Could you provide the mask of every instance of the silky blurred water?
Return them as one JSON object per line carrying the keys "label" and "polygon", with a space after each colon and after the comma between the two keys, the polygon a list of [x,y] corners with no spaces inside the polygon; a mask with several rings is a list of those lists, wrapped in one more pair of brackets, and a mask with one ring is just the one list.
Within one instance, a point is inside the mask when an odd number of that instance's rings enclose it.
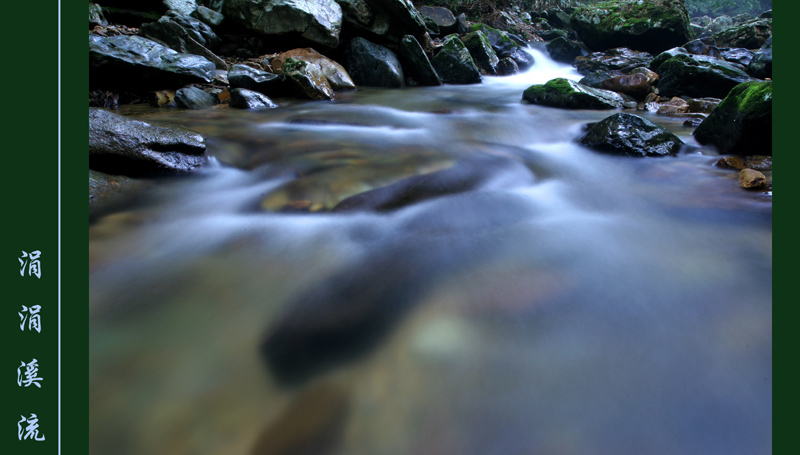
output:
{"label": "silky blurred water", "polygon": [[[130,108],[122,113],[190,128],[207,136],[209,165],[191,176],[157,179],[140,192],[92,207],[90,230],[90,441],[93,454],[634,454],[771,454],[771,196],[738,188],[736,172],[715,167],[716,154],[691,148],[676,158],[628,159],[597,154],[574,142],[584,124],[607,117],[611,112],[559,110],[521,103],[524,88],[557,77],[581,78],[572,68],[552,62],[535,49],[536,64],[530,72],[507,78],[484,78],[482,85],[363,90],[337,93],[336,102],[279,101],[280,109],[242,112],[222,107],[200,112]],[[409,178],[455,169],[471,175],[470,185],[388,209],[330,212],[344,199]],[[681,121],[644,114],[696,145]]]}

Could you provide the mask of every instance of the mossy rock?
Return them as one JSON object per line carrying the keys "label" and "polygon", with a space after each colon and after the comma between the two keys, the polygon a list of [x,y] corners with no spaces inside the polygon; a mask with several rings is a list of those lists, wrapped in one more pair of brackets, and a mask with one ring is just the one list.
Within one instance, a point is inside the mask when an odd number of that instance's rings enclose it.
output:
{"label": "mossy rock", "polygon": [[645,0],[633,1],[615,0],[581,6],[575,9],[570,18],[570,24],[587,47],[593,50],[602,50],[618,47],[628,47],[633,49],[655,53],[680,45],[692,39],[689,17],[683,0]]}
{"label": "mossy rock", "polygon": [[741,83],[753,80],[746,72],[742,66],[711,57],[699,55],[678,54],[661,64],[656,71],[660,77],[658,84],[659,95],[669,97],[680,96],[724,98],[732,88]]}
{"label": "mossy rock", "polygon": [[499,59],[485,35],[480,31],[474,31],[464,36],[463,41],[473,59],[483,73],[490,75],[496,75]]}
{"label": "mossy rock", "polygon": [[447,37],[442,48],[432,61],[433,66],[439,76],[444,83],[457,84],[472,84],[481,82],[481,76],[479,70],[467,48],[457,35],[453,34]]}
{"label": "mossy rock", "polygon": [[699,143],[714,145],[722,154],[747,155],[772,155],[772,81],[754,81],[737,85],[698,127],[693,134]]}
{"label": "mossy rock", "polygon": [[555,78],[544,84],[532,85],[524,91],[522,99],[530,103],[552,107],[571,109],[615,109],[623,107],[624,101],[620,95],[611,91],[594,88],[563,78]]}
{"label": "mossy rock", "polygon": [[639,116],[627,113],[619,113],[597,122],[588,124],[585,135],[578,140],[581,144],[598,152],[620,156],[637,157],[653,157],[676,156],[684,143],[676,136],[665,128]]}

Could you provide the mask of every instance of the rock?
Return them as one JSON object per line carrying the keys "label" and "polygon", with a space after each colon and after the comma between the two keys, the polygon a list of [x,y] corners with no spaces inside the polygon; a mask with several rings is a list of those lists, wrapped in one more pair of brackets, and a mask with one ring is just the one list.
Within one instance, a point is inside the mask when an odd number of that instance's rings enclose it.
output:
{"label": "rock", "polygon": [[754,55],[752,60],[748,66],[747,72],[754,77],[761,78],[772,78],[772,37],[769,37],[765,43]]}
{"label": "rock", "polygon": [[691,54],[705,55],[720,58],[720,51],[716,46],[715,40],[711,37],[703,37],[705,38],[696,39],[686,43],[681,47]]}
{"label": "rock", "polygon": [[194,12],[197,8],[197,4],[196,0],[163,0],[164,5],[166,6],[168,10],[172,10],[187,16]]}
{"label": "rock", "polygon": [[533,56],[525,51],[522,47],[518,47],[512,51],[509,57],[516,62],[520,71],[525,71],[532,67],[535,62]]}
{"label": "rock", "polygon": [[640,73],[613,77],[602,81],[600,85],[600,89],[608,90],[629,95],[633,97],[641,100],[651,91],[652,83],[647,74]]}
{"label": "rock", "polygon": [[97,25],[106,26],[108,25],[108,21],[104,17],[102,9],[99,5],[93,3],[89,3],[89,28],[91,29]]}
{"label": "rock", "polygon": [[570,24],[587,47],[597,51],[619,47],[626,47],[648,52],[655,53],[680,45],[691,39],[688,15],[683,0],[652,0],[631,2],[618,0],[613,0],[598,4],[578,6],[571,15]]}
{"label": "rock", "polygon": [[575,58],[582,55],[583,51],[581,47],[578,44],[563,37],[558,37],[549,42],[546,46],[546,48],[551,58],[556,61],[570,64],[574,62]]}
{"label": "rock", "polygon": [[306,98],[314,100],[332,100],[334,97],[334,92],[322,70],[318,65],[311,64],[305,61],[288,57],[283,64],[283,74],[289,86],[294,87],[295,92]]}
{"label": "rock", "polygon": [[669,97],[685,95],[692,97],[701,97],[706,96],[720,98],[724,98],[732,88],[738,84],[752,80],[741,66],[706,56],[680,54],[671,58],[662,64],[655,70],[660,76],[658,87],[660,95]]}
{"label": "rock", "polygon": [[451,84],[472,84],[481,82],[481,76],[479,71],[467,48],[457,35],[453,34],[446,37],[443,47],[433,59],[431,63],[443,82]]}
{"label": "rock", "polygon": [[445,35],[457,32],[457,20],[453,13],[447,8],[431,6],[421,6],[418,10],[423,16],[431,19],[437,26],[440,32]]}
{"label": "rock", "polygon": [[133,179],[129,177],[120,175],[113,175],[89,169],[89,203],[92,204],[104,201],[114,195],[134,190],[147,184],[146,181]]}
{"label": "rock", "polygon": [[751,62],[755,55],[755,52],[742,48],[719,48],[719,57],[731,63],[742,65],[743,67],[747,67]]}
{"label": "rock", "polygon": [[502,76],[516,74],[521,70],[518,65],[512,58],[504,58],[499,61],[497,68],[497,74]]}
{"label": "rock", "polygon": [[406,75],[411,77],[418,85],[431,86],[442,85],[441,80],[421,46],[415,37],[411,35],[407,35],[402,38],[398,51],[399,56],[404,66],[404,70]]}
{"label": "rock", "polygon": [[667,102],[660,105],[657,111],[659,115],[675,116],[689,112],[689,103],[685,100],[678,97],[674,97]]}
{"label": "rock", "polygon": [[192,83],[209,83],[213,77],[215,65],[206,58],[196,55],[179,53],[151,40],[137,36],[122,35],[107,37],[89,35],[90,87],[119,88],[127,90],[150,90],[171,87],[179,87]]}
{"label": "rock", "polygon": [[753,155],[755,156],[725,156],[720,158],[715,164],[721,167],[741,170],[749,168],[759,171],[772,171],[772,156]]}
{"label": "rock", "polygon": [[354,29],[365,32],[373,39],[378,42],[396,44],[406,35],[413,35],[420,41],[426,32],[425,22],[422,15],[418,12],[410,0],[338,0],[343,12],[345,22]]}
{"label": "rock", "polygon": [[586,132],[579,142],[583,145],[599,152],[630,157],[651,157],[674,156],[678,154],[683,143],[680,139],[665,128],[636,115],[625,113],[618,113],[598,122],[588,124]]}
{"label": "rock", "polygon": [[741,24],[721,31],[713,35],[718,47],[737,47],[751,49],[756,49],[761,47],[772,34],[772,19],[758,19]]}
{"label": "rock", "polygon": [[196,87],[186,87],[176,91],[175,100],[176,105],[183,108],[192,109],[203,109],[211,107],[216,104],[216,98],[212,95]]}
{"label": "rock", "polygon": [[196,18],[211,27],[216,27],[220,26],[224,19],[224,16],[220,13],[216,11],[205,6],[199,5],[195,11],[190,15],[195,18]]}
{"label": "rock", "polygon": [[356,86],[350,76],[342,65],[310,48],[299,48],[287,51],[277,55],[271,61],[271,65],[276,74],[283,75],[283,65],[285,60],[289,58],[300,61],[304,61],[310,65],[318,67],[332,89],[337,90],[347,90],[356,89]]}
{"label": "rock", "polygon": [[698,113],[704,113],[709,114],[718,106],[722,99],[708,97],[702,98],[695,98],[683,97],[688,103],[689,108],[689,112]]}
{"label": "rock", "polygon": [[653,71],[658,72],[661,65],[662,64],[671,58],[678,55],[686,55],[690,54],[685,48],[681,47],[676,47],[665,51],[657,55],[647,66]]}
{"label": "rock", "polygon": [[567,28],[571,28],[570,21],[570,15],[558,8],[552,8],[546,11],[546,17],[549,23],[553,25],[554,27],[562,29]]}
{"label": "rock", "polygon": [[772,19],[773,15],[772,13],[772,9],[765,11],[760,14],[759,14],[758,18],[763,19],[767,18]]}
{"label": "rock", "polygon": [[743,188],[750,189],[766,187],[767,182],[766,176],[762,173],[758,171],[751,169],[744,169],[740,171],[738,180],[738,184]]}
{"label": "rock", "polygon": [[542,40],[547,41],[551,41],[561,37],[569,39],[568,34],[566,31],[558,29],[551,30],[545,30],[536,33]]}
{"label": "rock", "polygon": [[720,32],[734,26],[733,19],[729,16],[723,15],[717,17],[713,19],[709,25],[710,30],[714,33]]}
{"label": "rock", "polygon": [[609,71],[607,72],[620,71],[626,73],[637,67],[645,67],[650,65],[654,57],[649,53],[636,51],[626,48],[617,48],[602,52],[595,52],[585,56],[577,56],[575,59],[575,65],[579,73],[586,75],[594,71]]}
{"label": "rock", "polygon": [[463,37],[463,42],[476,64],[483,74],[492,75],[497,75],[497,66],[499,63],[499,59],[484,34],[480,31],[473,31]]}
{"label": "rock", "polygon": [[242,88],[237,88],[230,91],[230,98],[228,105],[233,108],[242,109],[257,109],[274,108],[278,107],[275,103],[262,93]]}
{"label": "rock", "polygon": [[404,75],[402,67],[397,55],[386,47],[373,43],[361,37],[356,37],[348,42],[345,53],[347,70],[357,85],[381,87],[400,87],[404,85]]}
{"label": "rock", "polygon": [[588,74],[578,81],[580,84],[585,85],[591,87],[600,89],[602,81],[613,77],[616,75],[606,71],[598,70],[592,72]]}
{"label": "rock", "polygon": [[623,107],[624,101],[620,95],[611,91],[593,88],[564,78],[555,78],[544,84],[532,85],[524,91],[522,99],[530,103],[552,107],[572,109],[615,109]]}
{"label": "rock", "polygon": [[298,0],[226,0],[223,5],[223,13],[227,20],[255,33],[268,36],[291,35],[297,35],[309,41],[333,48],[339,45],[339,35],[343,21],[342,9],[335,0],[318,0],[314,1]]}
{"label": "rock", "polygon": [[469,23],[466,18],[466,14],[463,13],[456,17],[457,24],[456,22],[456,33],[461,34],[465,34],[471,32],[471,27]]}
{"label": "rock", "polygon": [[434,20],[429,17],[423,17],[428,32],[434,36],[439,36],[440,34],[440,30],[438,25]]}
{"label": "rock", "polygon": [[141,35],[165,45],[178,52],[200,55],[213,62],[217,69],[227,70],[228,66],[224,61],[212,52],[210,48],[216,48],[221,42],[220,38],[205,24],[196,19],[186,16],[169,15],[161,17],[158,21],[142,24],[140,31]]}
{"label": "rock", "polygon": [[104,172],[130,176],[167,171],[191,171],[202,165],[205,161],[204,153],[206,148],[204,138],[196,133],[172,127],[163,127],[115,114],[99,108],[89,108],[89,146],[90,168]]}
{"label": "rock", "polygon": [[498,30],[481,23],[476,23],[471,27],[472,31],[481,31],[487,38],[490,44],[499,58],[511,57],[513,52],[521,47],[521,44],[514,40],[511,35],[506,32]]}
{"label": "rock", "polygon": [[698,127],[694,133],[695,139],[701,144],[710,144],[714,146],[723,154],[748,155],[772,155],[772,81],[763,82],[748,82],[737,85]]}
{"label": "rock", "polygon": [[286,86],[279,75],[272,73],[255,69],[247,65],[239,64],[231,66],[227,74],[227,78],[232,88],[241,88],[262,93],[269,96],[280,96],[286,93]]}

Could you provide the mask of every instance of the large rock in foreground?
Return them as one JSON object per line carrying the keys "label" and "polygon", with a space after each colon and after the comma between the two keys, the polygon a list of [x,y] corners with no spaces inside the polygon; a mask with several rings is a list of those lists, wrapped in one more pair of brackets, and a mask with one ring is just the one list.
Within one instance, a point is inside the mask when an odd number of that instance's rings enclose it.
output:
{"label": "large rock in foreground", "polygon": [[115,174],[132,176],[167,171],[190,171],[202,165],[205,161],[204,153],[206,148],[204,138],[199,134],[177,128],[158,126],[142,121],[118,115],[102,109],[89,108],[89,144],[90,168]]}
{"label": "large rock in foreground", "polygon": [[772,81],[758,82],[754,81],[738,85],[732,89],[728,95],[695,130],[694,135],[697,141],[702,144],[711,144],[718,148],[719,152],[725,154],[748,155],[772,155]]}
{"label": "large rock in foreground", "polygon": [[620,95],[611,91],[593,88],[564,78],[555,78],[544,84],[533,85],[524,91],[522,99],[530,103],[552,107],[572,109],[614,109],[623,107],[624,101]]}
{"label": "large rock in foreground", "polygon": [[481,82],[481,76],[479,70],[467,48],[456,34],[447,37],[442,48],[432,61],[433,66],[439,76],[444,83],[455,84],[472,84]]}
{"label": "large rock in foreground", "polygon": [[205,58],[197,55],[179,53],[151,40],[138,36],[122,35],[107,37],[96,35],[89,35],[90,86],[111,89],[136,90],[149,90],[179,87],[191,83],[209,83],[213,78],[215,65]]}
{"label": "large rock in foreground", "polygon": [[636,115],[625,113],[618,113],[598,122],[588,124],[585,135],[578,140],[581,144],[596,151],[609,154],[632,157],[651,157],[674,156],[678,154],[683,143],[679,138],[663,127]]}
{"label": "large rock in foreground", "polygon": [[613,0],[593,5],[587,5],[576,8],[571,17],[570,24],[587,47],[598,51],[616,47],[628,47],[633,49],[655,53],[683,44],[691,39],[689,17],[683,0],[645,0],[631,1]]}
{"label": "large rock in foreground", "polygon": [[223,13],[227,21],[233,22],[252,32],[268,36],[285,35],[298,35],[307,40],[332,48],[338,46],[343,17],[342,9],[335,0],[225,0],[223,7]]}

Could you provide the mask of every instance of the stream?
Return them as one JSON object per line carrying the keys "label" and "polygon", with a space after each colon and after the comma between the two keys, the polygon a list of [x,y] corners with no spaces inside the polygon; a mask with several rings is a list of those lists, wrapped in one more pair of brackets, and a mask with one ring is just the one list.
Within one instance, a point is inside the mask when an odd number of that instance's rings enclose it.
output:
{"label": "stream", "polygon": [[[573,68],[550,61],[540,48],[530,50],[537,62],[529,72],[509,77],[485,77],[481,85],[339,91],[334,103],[276,99],[281,108],[247,112],[221,106],[200,112],[125,106],[120,113],[192,129],[207,137],[209,165],[188,176],[155,178],[136,193],[90,208],[90,449],[92,454],[303,454],[400,455],[770,454],[772,450],[772,195],[738,188],[738,171],[718,168],[714,152],[689,149],[675,158],[621,158],[596,153],[575,143],[584,125],[610,116],[614,111],[563,110],[521,103],[522,90],[555,77],[581,78]],[[688,144],[697,145],[683,120],[636,112],[670,129]]]}

